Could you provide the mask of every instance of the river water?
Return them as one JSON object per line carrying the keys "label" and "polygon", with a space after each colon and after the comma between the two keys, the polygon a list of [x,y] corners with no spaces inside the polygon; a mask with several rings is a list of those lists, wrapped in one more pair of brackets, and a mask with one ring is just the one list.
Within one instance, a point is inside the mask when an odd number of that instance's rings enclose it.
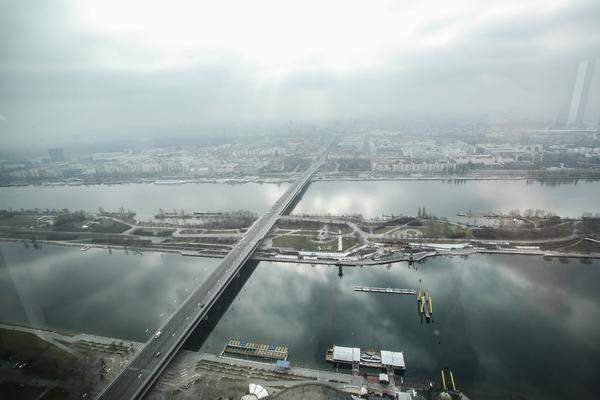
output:
{"label": "river water", "polygon": [[[467,258],[435,258],[409,269],[405,262],[390,267],[344,268],[340,277],[337,267],[262,262],[257,268],[217,325],[201,350],[218,353],[229,337],[288,346],[292,364],[320,368],[331,368],[324,361],[325,351],[334,344],[404,352],[407,365],[406,380],[436,379],[441,368],[450,366],[455,372],[459,386],[474,398],[500,398],[519,393],[528,398],[595,398],[595,378],[600,371],[600,292],[596,289],[600,276],[600,262],[585,265],[577,261],[566,263],[523,256],[477,256]],[[138,255],[94,249],[84,252],[72,247],[46,246],[38,250],[24,248],[22,244],[0,243],[0,289],[2,296],[1,321],[144,341],[173,312],[194,285],[203,280],[219,261],[153,253]],[[371,294],[352,291],[352,285],[426,289],[433,295],[434,323],[420,322],[414,296]]]}
{"label": "river water", "polygon": [[[459,386],[473,399],[504,398],[520,394],[528,399],[555,399],[562,398],[597,399],[596,377],[600,370],[600,293],[596,288],[600,275],[600,261],[587,266],[576,261],[567,264],[524,256],[478,256],[467,258],[436,258],[417,265],[417,270],[409,269],[406,263],[374,268],[344,268],[341,279],[337,267],[266,263],[260,264],[204,345],[203,351],[219,352],[228,338],[234,338],[289,346],[291,363],[320,368],[330,368],[324,360],[326,350],[334,344],[345,346],[403,351],[407,367],[406,381],[438,379],[440,368],[449,367],[454,371]],[[417,313],[415,297],[356,292],[352,290],[353,285],[428,289],[433,297],[434,324],[422,323]]]}
{"label": "river water", "polygon": [[311,184],[302,200],[293,212],[299,214],[330,214],[337,215],[357,213],[369,218],[392,214],[417,215],[418,207],[424,207],[428,213],[441,217],[453,218],[457,212],[508,212],[514,209],[543,209],[564,217],[580,217],[583,212],[600,212],[600,181],[591,181],[575,180],[563,182],[551,181],[504,180],[459,180],[445,181],[414,180],[410,181],[348,181],[316,182]]}
{"label": "river water", "polygon": [[140,341],[145,341],[179,305],[196,285],[203,281],[220,260],[215,259],[183,257],[179,255],[146,252],[141,255],[114,249],[110,255],[107,250],[94,248],[84,252],[75,247],[44,245],[41,249],[25,248],[23,244],[0,242],[0,290],[1,296],[0,321],[29,326],[88,333]]}
{"label": "river water", "polygon": [[[482,180],[425,181],[324,181],[312,183],[293,213],[322,214],[363,214],[366,218],[394,214],[416,215],[419,207],[424,207],[428,212],[440,217],[454,217],[457,212],[470,210],[476,212],[545,209],[561,216],[578,217],[584,212],[600,212],[600,181],[573,180],[564,182],[550,181],[503,180],[486,181]],[[242,209],[257,212],[265,212],[287,188],[288,184],[266,184],[250,183],[233,185],[229,184],[191,183],[179,185],[129,184],[120,185],[0,187],[0,209],[13,208],[50,208],[95,211],[100,207],[113,212],[122,207],[136,211],[139,219],[146,220],[152,218],[159,210],[212,211],[232,211]]]}
{"label": "river water", "polygon": [[[324,360],[326,348],[336,345],[404,351],[407,367],[405,380],[437,379],[440,368],[449,367],[455,371],[458,386],[473,398],[496,399],[519,395],[526,399],[600,398],[595,381],[600,369],[600,263],[548,261],[538,257],[477,255],[466,258],[434,258],[411,269],[404,263],[372,268],[345,268],[340,279],[337,267],[261,262],[214,329],[201,350],[219,353],[229,337],[288,346],[292,364],[329,369]],[[220,261],[146,252],[142,255],[97,249],[81,252],[77,247],[47,246],[37,250],[12,243],[0,243],[0,321],[145,341],[177,307],[191,289],[205,278]],[[295,212],[362,213],[368,217],[387,213],[414,213],[420,205],[441,216],[470,208],[474,211],[544,208],[561,214],[578,215],[585,211],[597,211],[598,182],[553,186],[522,181],[472,181],[457,185],[442,182],[404,181],[400,182],[319,182],[312,185]],[[152,215],[159,208],[183,208],[197,210],[251,209],[265,211],[286,186],[249,184],[245,185],[183,185],[179,186],[123,185],[102,187],[0,188],[0,207],[111,208],[125,206]],[[426,289],[433,295],[434,324],[420,323],[414,297],[353,292],[352,285]],[[134,193],[142,187],[149,199]],[[99,199],[103,189],[112,191]]]}
{"label": "river water", "polygon": [[0,187],[0,209],[15,208],[34,209],[32,208],[83,210],[91,212],[97,211],[99,207],[109,211],[116,211],[121,207],[135,211],[139,220],[149,220],[162,209],[169,212],[174,210],[197,211],[225,211],[248,210],[256,212],[265,212],[284,193],[288,186],[287,184],[268,184],[248,183],[244,184],[204,183],[189,183],[191,184],[171,185],[136,184],[75,186],[46,186]]}

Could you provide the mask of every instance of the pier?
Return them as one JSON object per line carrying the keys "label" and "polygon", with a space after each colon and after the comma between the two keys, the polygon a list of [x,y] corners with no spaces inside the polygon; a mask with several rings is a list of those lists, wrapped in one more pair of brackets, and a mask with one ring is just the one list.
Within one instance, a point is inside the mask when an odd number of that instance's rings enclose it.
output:
{"label": "pier", "polygon": [[433,313],[432,304],[432,298],[427,291],[424,292],[420,290],[418,296],[418,310],[420,315],[424,315],[428,321],[430,319]]}
{"label": "pier", "polygon": [[288,357],[288,348],[283,346],[271,345],[242,341],[243,340],[230,339],[225,346],[221,354],[222,357],[229,357],[240,358],[257,361],[267,361],[271,362],[280,361],[287,361]]}
{"label": "pier", "polygon": [[364,292],[381,293],[387,294],[410,295],[415,295],[417,294],[415,290],[411,289],[388,288],[370,287],[357,286],[353,286],[354,291]]}
{"label": "pier", "polygon": [[326,355],[326,361],[336,364],[348,365],[352,367],[353,375],[359,375],[359,367],[382,369],[387,370],[388,374],[392,374],[396,371],[404,371],[406,368],[403,353],[383,350],[379,351],[373,350],[362,350],[359,348],[353,348],[334,345],[331,349],[327,350]]}

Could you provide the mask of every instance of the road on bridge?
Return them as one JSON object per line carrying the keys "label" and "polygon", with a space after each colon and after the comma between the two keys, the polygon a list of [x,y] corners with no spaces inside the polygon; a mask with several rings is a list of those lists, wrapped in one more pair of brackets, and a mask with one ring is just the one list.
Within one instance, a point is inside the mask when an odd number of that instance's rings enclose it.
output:
{"label": "road on bridge", "polygon": [[160,375],[181,347],[229,284],[238,274],[245,262],[249,259],[281,215],[286,212],[309,183],[312,177],[321,165],[330,146],[318,156],[316,160],[287,190],[277,201],[268,212],[261,216],[251,227],[216,269],[181,305],[178,309],[160,329],[160,335],[151,338],[132,361],[98,397],[104,400],[122,399],[137,399],[142,397]]}

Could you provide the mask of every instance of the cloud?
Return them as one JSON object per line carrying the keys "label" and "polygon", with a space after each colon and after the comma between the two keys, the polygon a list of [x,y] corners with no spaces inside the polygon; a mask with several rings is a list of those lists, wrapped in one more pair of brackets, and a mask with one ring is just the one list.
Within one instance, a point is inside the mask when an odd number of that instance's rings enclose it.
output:
{"label": "cloud", "polygon": [[[538,2],[506,1],[401,3],[391,2],[333,2],[325,6],[309,1],[290,6],[272,2],[226,2],[208,6],[203,3],[182,1],[162,7],[142,2],[97,2],[79,1],[39,2],[25,0],[9,5],[0,16],[0,87],[0,109],[12,117],[0,127],[0,143],[54,142],[85,138],[155,135],[174,135],[184,132],[214,132],[214,127],[295,120],[318,122],[340,119],[437,117],[487,117],[548,121],[567,104],[578,60],[594,56],[600,46],[600,4],[595,0]],[[593,99],[588,108],[591,120],[600,109],[600,100]]]}

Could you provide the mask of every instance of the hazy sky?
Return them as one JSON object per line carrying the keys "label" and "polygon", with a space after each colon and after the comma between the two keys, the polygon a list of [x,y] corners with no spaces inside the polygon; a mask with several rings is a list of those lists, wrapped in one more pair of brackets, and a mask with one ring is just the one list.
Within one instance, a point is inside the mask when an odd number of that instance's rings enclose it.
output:
{"label": "hazy sky", "polygon": [[125,136],[174,135],[214,124],[281,121],[326,121],[334,119],[388,117],[406,118],[486,115],[491,121],[523,118],[547,120],[566,107],[578,60],[600,55],[600,1],[522,0],[356,1],[352,0],[254,1],[146,0],[20,0],[16,1],[0,0],[0,144],[36,142],[43,143]]}

